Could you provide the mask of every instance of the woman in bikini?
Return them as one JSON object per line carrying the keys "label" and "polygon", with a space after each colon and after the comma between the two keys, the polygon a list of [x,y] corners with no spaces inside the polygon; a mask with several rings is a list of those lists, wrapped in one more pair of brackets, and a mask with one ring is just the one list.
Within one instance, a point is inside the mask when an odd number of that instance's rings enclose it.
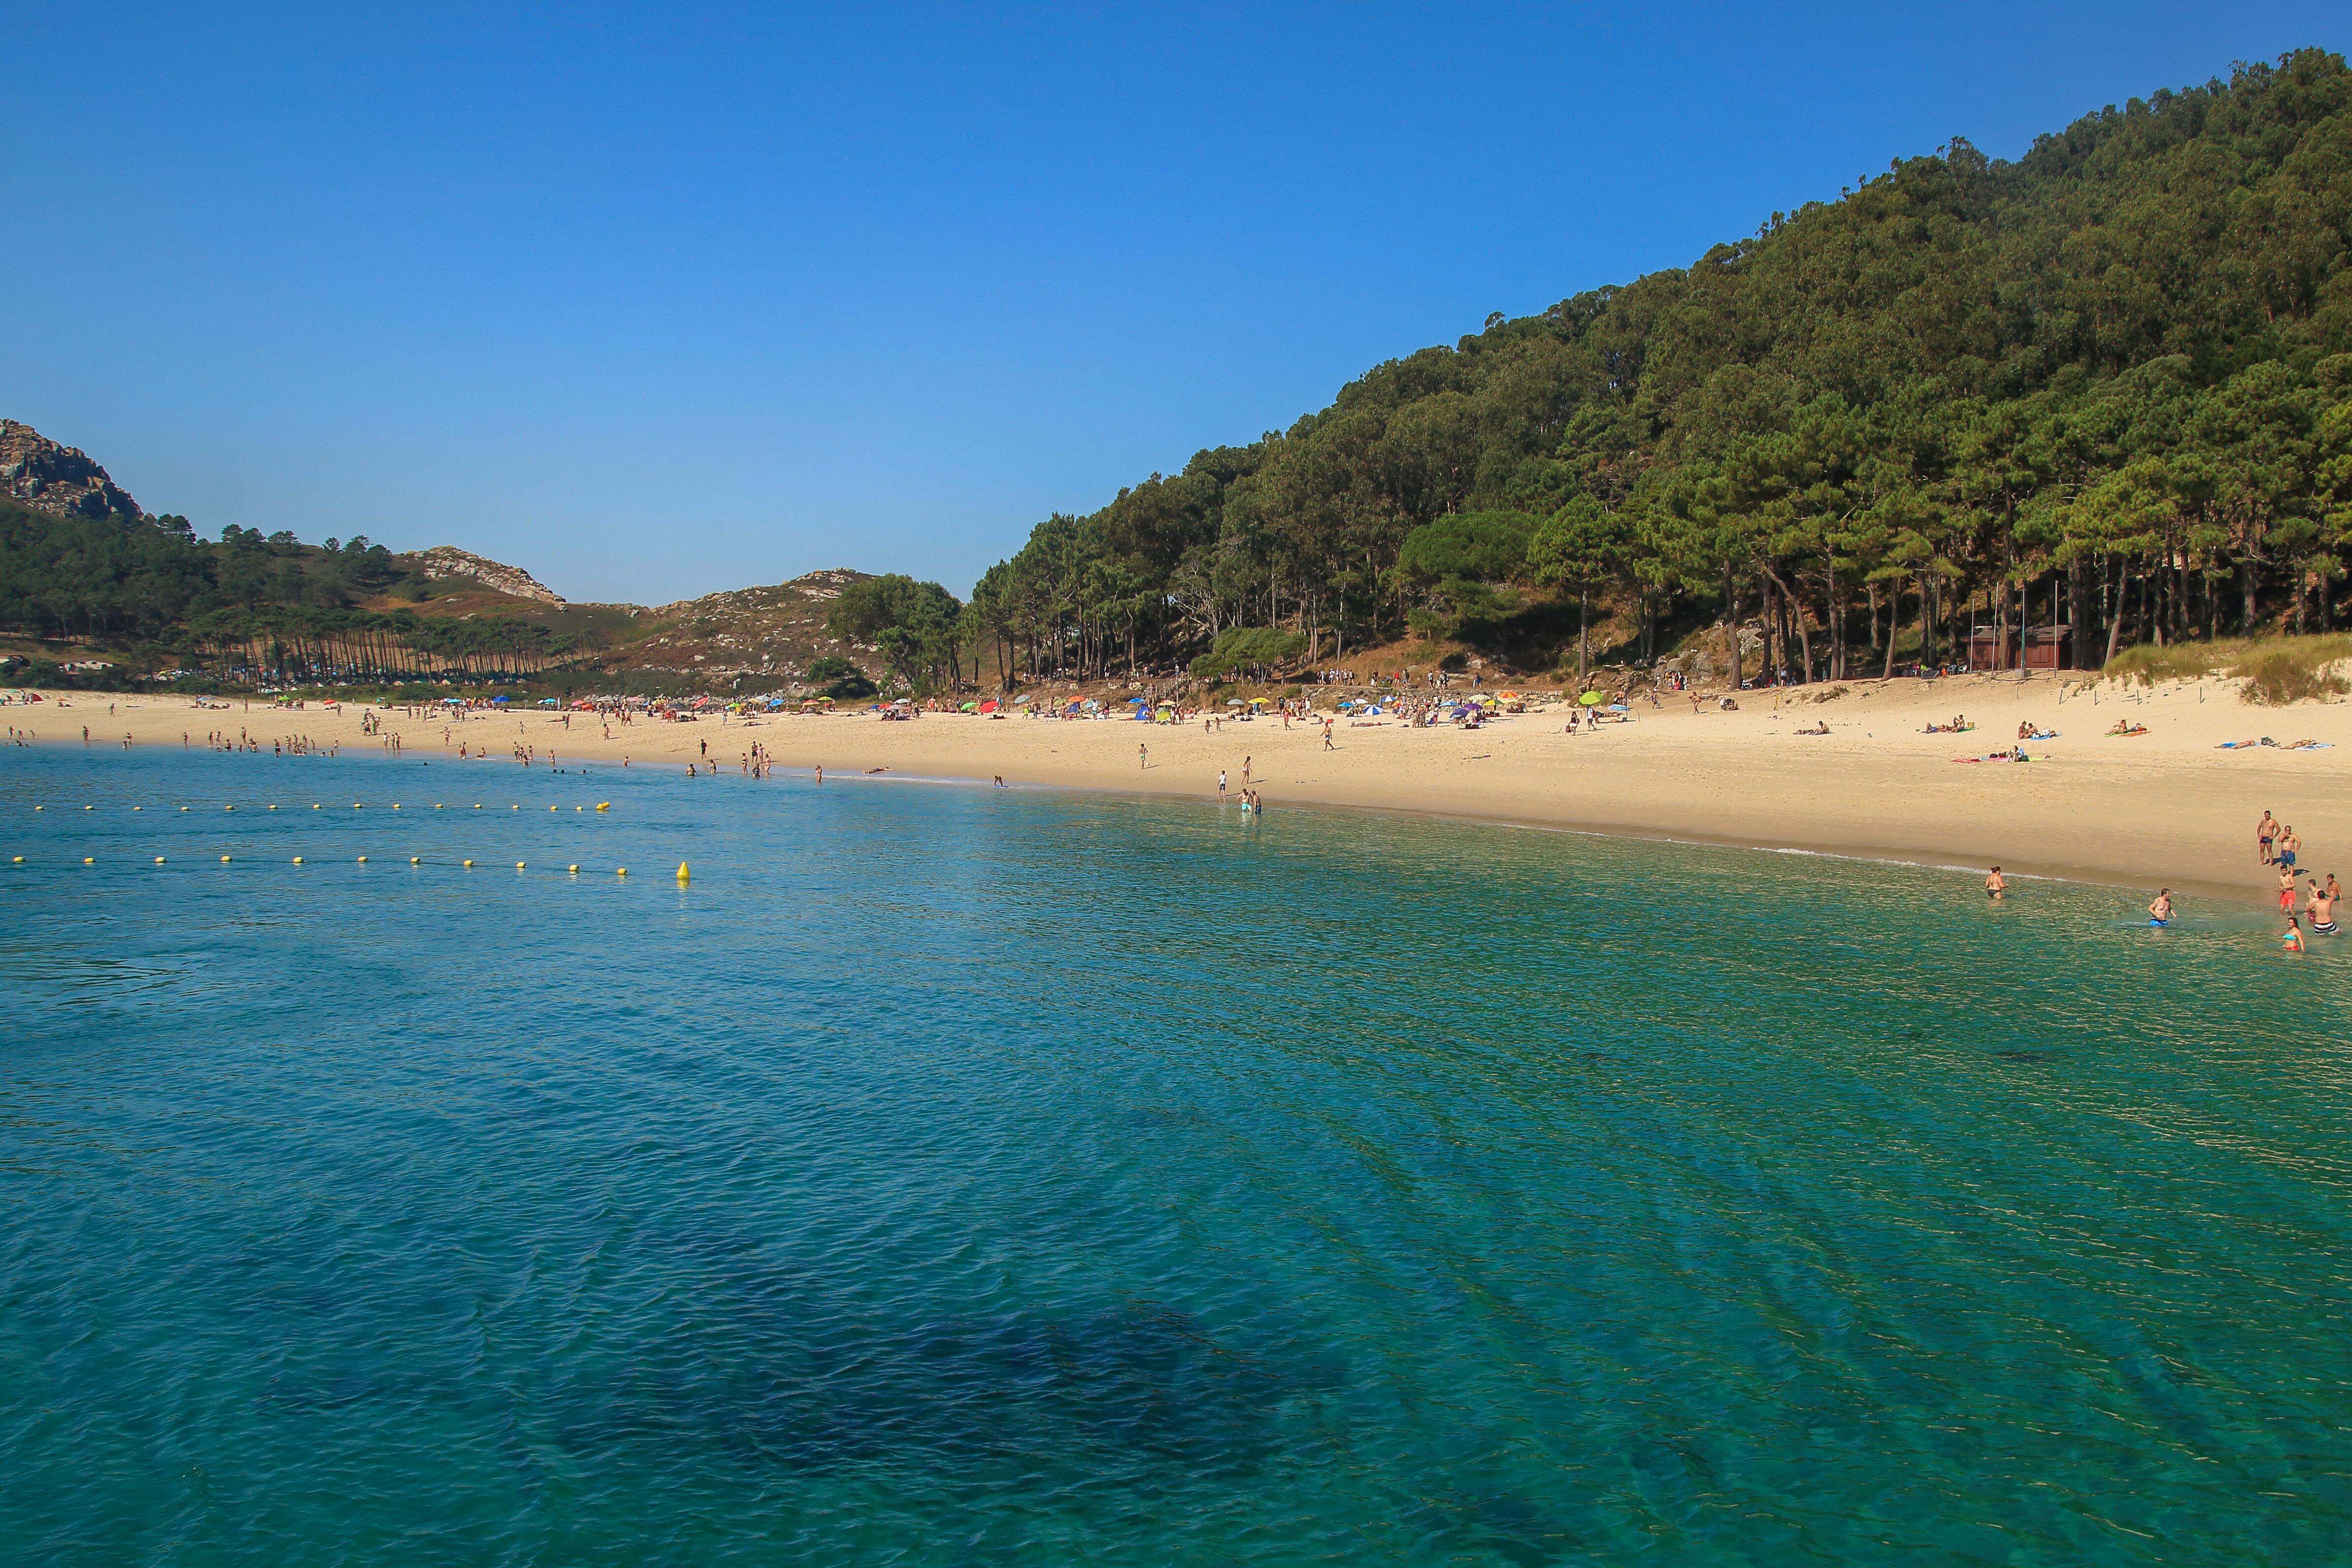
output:
{"label": "woman in bikini", "polygon": [[2288,917],[2288,929],[2279,937],[2284,951],[2298,952],[2306,952],[2303,932],[2296,918],[2291,912]]}

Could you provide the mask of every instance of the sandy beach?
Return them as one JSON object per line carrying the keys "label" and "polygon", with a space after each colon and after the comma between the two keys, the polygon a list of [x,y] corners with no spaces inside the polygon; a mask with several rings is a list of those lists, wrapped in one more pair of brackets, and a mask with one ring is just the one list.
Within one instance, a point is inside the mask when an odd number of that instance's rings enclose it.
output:
{"label": "sandy beach", "polygon": [[[824,767],[828,783],[904,777],[1105,790],[1213,800],[1220,768],[1238,790],[1245,763],[1272,810],[1298,803],[1904,860],[2238,896],[2269,893],[2275,875],[2256,861],[2252,826],[2265,808],[2301,831],[2306,869],[2352,871],[2352,703],[2246,706],[2231,681],[2211,679],[2148,689],[2043,674],[1848,683],[1845,696],[1816,703],[1808,689],[1744,693],[1735,713],[1670,696],[1637,700],[1633,721],[1570,736],[1559,712],[1508,716],[1476,731],[1337,720],[1327,752],[1320,726],[1266,718],[1219,727],[938,713],[896,723],[858,713],[612,725],[591,714],[476,711],[455,722],[377,710],[406,756],[449,760],[467,769],[520,773],[516,746],[571,765],[677,769],[710,760],[720,782],[736,778],[754,741],[784,770]],[[264,745],[299,734],[352,755],[385,746],[361,730],[362,707],[280,709],[257,699],[202,710],[182,698],[66,692],[6,710],[8,724],[47,744],[121,748],[203,747],[207,731],[249,731]],[[2060,734],[2028,745],[2032,763],[1955,763],[2012,746],[2023,720]],[[1921,732],[1962,712],[1979,727],[1962,735]],[[2147,725],[2145,736],[2108,737],[2119,718]],[[2282,750],[2305,738],[2331,743],[2330,750]],[[2269,735],[2279,747],[2217,748]],[[1796,733],[1826,720],[1828,736]]]}

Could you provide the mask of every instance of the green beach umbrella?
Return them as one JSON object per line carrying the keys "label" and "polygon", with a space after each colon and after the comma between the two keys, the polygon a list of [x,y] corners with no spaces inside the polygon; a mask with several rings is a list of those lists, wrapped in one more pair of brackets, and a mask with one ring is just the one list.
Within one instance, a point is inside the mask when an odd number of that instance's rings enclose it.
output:
{"label": "green beach umbrella", "polygon": [[1605,701],[1602,694],[1597,691],[1586,691],[1579,698],[1579,703],[1583,706],[1597,706]]}

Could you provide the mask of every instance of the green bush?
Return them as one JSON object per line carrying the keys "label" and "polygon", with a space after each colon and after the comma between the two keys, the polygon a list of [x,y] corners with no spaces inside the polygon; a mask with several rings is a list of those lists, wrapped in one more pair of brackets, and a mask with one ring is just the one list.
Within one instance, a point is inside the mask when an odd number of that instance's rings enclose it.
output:
{"label": "green bush", "polygon": [[1190,668],[1194,676],[1206,679],[1232,670],[1276,668],[1298,657],[1307,647],[1307,638],[1301,634],[1271,627],[1235,627],[1220,634],[1209,651],[1193,659]]}

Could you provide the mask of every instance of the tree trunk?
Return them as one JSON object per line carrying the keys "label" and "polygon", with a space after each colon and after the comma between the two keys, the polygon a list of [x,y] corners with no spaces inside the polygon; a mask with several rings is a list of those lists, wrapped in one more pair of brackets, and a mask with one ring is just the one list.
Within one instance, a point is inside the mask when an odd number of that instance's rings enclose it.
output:
{"label": "tree trunk", "polygon": [[1588,663],[1589,588],[1580,588],[1580,595],[1579,671],[1579,691],[1585,689]]}

